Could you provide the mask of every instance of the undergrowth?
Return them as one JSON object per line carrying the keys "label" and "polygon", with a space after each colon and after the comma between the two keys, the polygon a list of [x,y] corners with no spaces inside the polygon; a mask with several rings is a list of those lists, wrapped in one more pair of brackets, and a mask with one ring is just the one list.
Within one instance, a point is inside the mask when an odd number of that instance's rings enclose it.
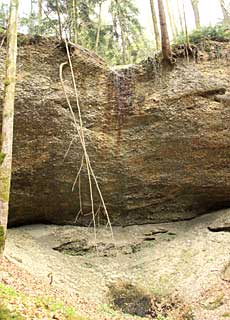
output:
{"label": "undergrowth", "polygon": [[147,317],[151,319],[164,320],[194,320],[194,315],[192,310],[190,306],[185,303],[181,298],[176,295],[164,296],[160,296],[154,295],[143,288],[139,287],[128,282],[121,281],[111,284],[109,288],[110,290],[108,296],[109,304],[114,310],[118,310],[126,314],[141,317]]}
{"label": "undergrowth", "polygon": [[[230,41],[230,29],[225,25],[221,24],[217,24],[213,26],[205,26],[198,29],[193,30],[189,35],[189,40],[191,44],[198,44],[204,42],[202,41],[210,40],[220,42],[226,42]],[[186,38],[185,34],[181,33],[175,38],[174,43],[176,45],[180,45],[186,43]]]}
{"label": "undergrowth", "polygon": [[49,297],[31,296],[27,296],[20,292],[17,292],[13,289],[2,284],[0,284],[0,320],[21,320],[25,319],[25,315],[32,319],[39,319],[43,318],[48,319],[53,319],[55,316],[55,319],[76,320],[89,320],[78,315],[73,307],[68,306],[61,302],[53,298]]}

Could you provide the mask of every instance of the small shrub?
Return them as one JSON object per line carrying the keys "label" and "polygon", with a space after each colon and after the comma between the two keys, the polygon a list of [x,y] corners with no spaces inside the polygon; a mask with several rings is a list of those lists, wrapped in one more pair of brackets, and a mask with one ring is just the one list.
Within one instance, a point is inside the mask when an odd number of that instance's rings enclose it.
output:
{"label": "small shrub", "polygon": [[[206,40],[218,41],[219,42],[225,42],[230,41],[230,29],[226,27],[227,26],[222,24],[218,24],[214,26],[208,26],[193,30],[189,35],[189,39],[190,43],[194,44],[198,44]],[[180,45],[185,43],[186,41],[185,35],[181,32],[176,38],[174,42],[175,45]]]}

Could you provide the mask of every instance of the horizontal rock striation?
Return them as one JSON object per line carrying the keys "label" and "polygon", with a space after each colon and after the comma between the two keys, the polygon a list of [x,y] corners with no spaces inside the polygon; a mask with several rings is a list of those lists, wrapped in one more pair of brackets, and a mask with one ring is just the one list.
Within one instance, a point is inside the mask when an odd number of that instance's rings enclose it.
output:
{"label": "horizontal rock striation", "polygon": [[[163,70],[150,59],[141,65],[110,69],[99,57],[80,47],[72,49],[73,66],[77,84],[82,111],[86,144],[92,164],[102,190],[112,222],[123,225],[151,223],[187,219],[213,210],[230,206],[230,108],[221,97],[229,86],[230,61],[228,60],[229,44],[224,43],[225,60],[205,60],[198,63],[181,61],[170,71]],[[11,226],[42,222],[62,224],[73,224],[80,209],[78,183],[72,192],[72,187],[81,163],[82,149],[62,88],[59,76],[59,65],[67,60],[65,50],[51,41],[41,40],[40,43],[23,45],[19,48],[15,118],[14,153],[12,186],[9,222]],[[76,223],[86,225],[92,223],[91,208],[87,173],[84,166],[81,175],[81,197],[83,209]],[[77,107],[69,67],[65,66],[63,74],[66,88],[77,118]],[[96,221],[101,224],[106,220],[94,185],[95,212],[97,211]],[[1,83],[1,91],[3,88],[4,49],[0,55]]]}

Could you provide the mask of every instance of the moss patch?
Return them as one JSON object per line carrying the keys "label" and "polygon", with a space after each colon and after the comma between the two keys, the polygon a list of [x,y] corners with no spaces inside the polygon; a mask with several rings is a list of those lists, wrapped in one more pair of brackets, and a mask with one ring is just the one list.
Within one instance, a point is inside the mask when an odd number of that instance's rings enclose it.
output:
{"label": "moss patch", "polygon": [[[27,319],[37,319],[37,315],[36,317],[35,314],[39,313],[39,319],[50,319],[50,315],[52,314],[52,317],[56,319],[75,320],[90,320],[80,316],[79,316],[74,308],[63,303],[51,297],[40,297],[28,296],[16,291],[13,289],[2,284],[0,284],[0,297],[1,301],[0,306],[0,320],[12,320],[10,319],[20,320],[25,319],[25,314]],[[7,304],[11,306],[10,312],[7,307]]]}
{"label": "moss patch", "polygon": [[3,226],[0,226],[0,254],[2,253],[4,248],[5,242],[5,234]]}
{"label": "moss patch", "polygon": [[3,320],[22,320],[25,319],[21,316],[19,314],[10,312],[4,305],[0,304],[0,319]]}
{"label": "moss patch", "polygon": [[1,152],[0,153],[0,166],[2,164],[5,158],[6,154]]}

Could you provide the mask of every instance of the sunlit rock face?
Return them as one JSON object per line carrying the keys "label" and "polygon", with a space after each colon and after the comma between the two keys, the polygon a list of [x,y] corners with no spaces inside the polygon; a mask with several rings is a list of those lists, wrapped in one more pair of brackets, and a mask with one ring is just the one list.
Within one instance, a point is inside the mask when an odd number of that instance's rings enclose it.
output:
{"label": "sunlit rock face", "polygon": [[[212,210],[230,206],[230,109],[223,99],[215,98],[225,93],[225,88],[229,88],[230,61],[228,59],[229,45],[225,44],[223,48],[224,60],[206,59],[198,63],[181,61],[170,71],[163,70],[150,59],[141,65],[111,69],[97,56],[79,47],[75,48],[72,52],[73,67],[81,105],[86,144],[92,166],[103,194],[111,220],[115,224],[128,225],[187,219]],[[59,78],[59,65],[67,60],[65,52],[52,41],[43,40],[40,44],[19,47],[18,66],[18,78],[15,109],[15,124],[13,172],[9,222],[11,226],[22,224],[42,222],[64,224],[74,223],[80,208],[79,200],[81,196],[82,210],[78,216],[77,223],[87,225],[92,221],[90,197],[87,171],[84,164],[81,174],[81,191],[78,182],[72,192],[72,187],[81,163],[83,151]],[[69,67],[64,65],[63,74],[66,89],[78,122],[78,112]],[[93,184],[94,204],[96,216],[96,223],[102,223],[106,220],[94,182]],[[3,52],[0,58],[2,86],[3,86]]]}

